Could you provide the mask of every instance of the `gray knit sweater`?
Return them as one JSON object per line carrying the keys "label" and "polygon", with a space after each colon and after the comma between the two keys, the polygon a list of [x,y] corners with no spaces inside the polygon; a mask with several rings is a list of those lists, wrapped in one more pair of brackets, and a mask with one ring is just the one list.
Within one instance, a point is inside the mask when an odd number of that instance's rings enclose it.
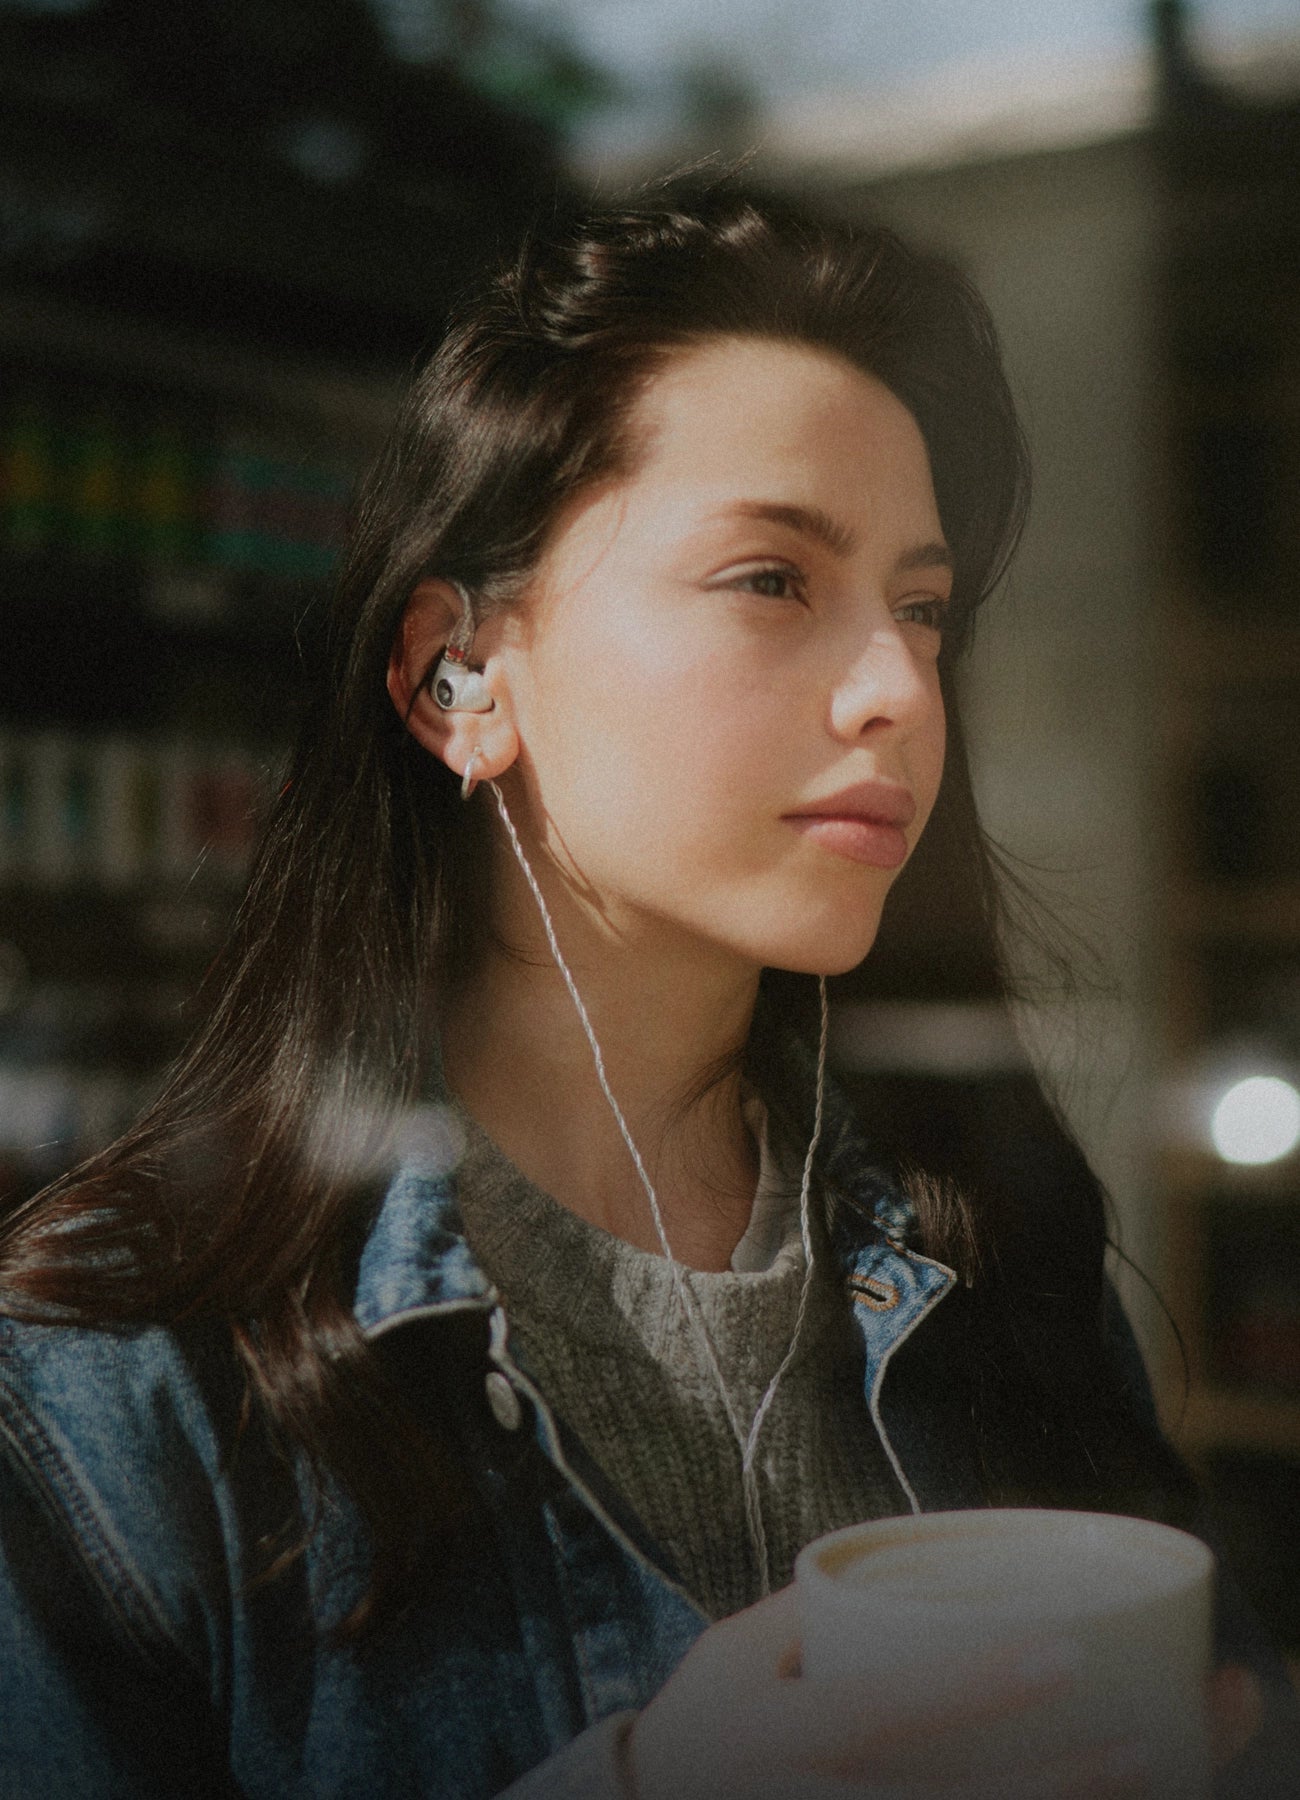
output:
{"label": "gray knit sweater", "polygon": [[[466,1117],[467,1153],[457,1175],[462,1212],[470,1247],[505,1299],[514,1356],[674,1564],[686,1589],[710,1617],[721,1617],[759,1598],[762,1586],[744,1517],[739,1451],[695,1330],[684,1317],[667,1262],[591,1225],[528,1182],[485,1133]],[[820,1231],[815,1232],[813,1286],[796,1353],[762,1427],[756,1464],[773,1589],[789,1580],[798,1550],[813,1537],[842,1525],[907,1509],[864,1404],[862,1352]],[[736,1413],[747,1428],[791,1340],[805,1265],[798,1222],[798,1177],[781,1177],[764,1145],[758,1191],[750,1225],[725,1273],[692,1271],[686,1276],[705,1319]]]}

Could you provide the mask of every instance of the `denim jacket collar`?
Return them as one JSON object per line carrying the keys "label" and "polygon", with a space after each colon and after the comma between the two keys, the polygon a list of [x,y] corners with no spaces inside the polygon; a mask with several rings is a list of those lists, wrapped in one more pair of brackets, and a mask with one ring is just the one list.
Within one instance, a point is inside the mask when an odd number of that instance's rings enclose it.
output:
{"label": "denim jacket collar", "polygon": [[[411,1141],[384,1197],[361,1256],[354,1306],[358,1323],[368,1336],[378,1336],[409,1320],[470,1308],[490,1312],[499,1297],[468,1246],[456,1197],[454,1170],[462,1149],[454,1113],[444,1106],[423,1108],[419,1139]],[[867,1346],[869,1389],[878,1388],[890,1353],[957,1280],[952,1270],[918,1252],[916,1216],[910,1202],[872,1158],[846,1102],[833,1091],[829,1096],[823,1159],[829,1190],[837,1199],[830,1218],[833,1253],[854,1303],[854,1314]]]}
{"label": "denim jacket collar", "polygon": [[[360,1261],[354,1308],[360,1328],[373,1339],[406,1325],[475,1310],[486,1318],[489,1360],[531,1415],[532,1436],[546,1458],[622,1547],[672,1589],[686,1613],[694,1618],[699,1610],[677,1583],[676,1572],[660,1547],[650,1542],[577,1443],[566,1439],[550,1408],[511,1355],[508,1320],[498,1293],[469,1248],[457,1200],[454,1173],[462,1148],[455,1114],[443,1105],[423,1109],[420,1140],[409,1145],[381,1204]],[[908,1504],[916,1512],[923,1505],[917,1486],[911,1444],[892,1438],[882,1407],[882,1392],[891,1357],[955,1283],[955,1272],[916,1251],[917,1223],[911,1204],[873,1159],[843,1098],[831,1093],[823,1144],[832,1254],[846,1288],[863,1351],[864,1401]]]}
{"label": "denim jacket collar", "polygon": [[360,1260],[354,1306],[357,1322],[367,1336],[377,1336],[400,1324],[433,1314],[471,1308],[489,1310],[496,1301],[496,1291],[474,1258],[464,1234],[451,1173],[405,1163],[398,1170],[385,1195]]}

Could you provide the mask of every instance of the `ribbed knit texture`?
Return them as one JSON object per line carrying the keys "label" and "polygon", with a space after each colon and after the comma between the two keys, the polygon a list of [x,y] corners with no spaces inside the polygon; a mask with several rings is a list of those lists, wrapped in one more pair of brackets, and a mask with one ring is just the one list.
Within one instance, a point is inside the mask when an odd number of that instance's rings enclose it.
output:
{"label": "ribbed knit texture", "polygon": [[[696,1332],[682,1312],[667,1263],[582,1220],[526,1180],[480,1128],[466,1118],[468,1151],[456,1177],[470,1246],[506,1301],[512,1353],[675,1564],[687,1589],[710,1617],[722,1617],[759,1598],[762,1586],[745,1522],[738,1448]],[[812,1538],[843,1525],[908,1509],[863,1402],[863,1359],[844,1294],[815,1231],[815,1279],[796,1357],[782,1380],[759,1439],[757,1467],[773,1590],[790,1579],[797,1552]],[[690,1272],[687,1277],[708,1326],[735,1410],[746,1430],[791,1340],[805,1266],[798,1224],[798,1177],[781,1179],[765,1152],[753,1220],[727,1272]]]}

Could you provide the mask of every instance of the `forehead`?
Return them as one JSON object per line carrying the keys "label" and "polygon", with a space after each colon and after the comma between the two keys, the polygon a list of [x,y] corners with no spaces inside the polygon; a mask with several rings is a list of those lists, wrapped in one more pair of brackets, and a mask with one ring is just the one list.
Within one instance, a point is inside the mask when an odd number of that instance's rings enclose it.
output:
{"label": "forehead", "polygon": [[928,455],[919,429],[907,408],[882,382],[829,350],[765,339],[719,338],[672,354],[646,383],[630,418],[634,458],[629,485],[669,493],[687,488],[706,501],[710,494],[730,497],[733,489],[773,490],[771,496],[862,509],[887,496],[895,506],[908,497],[917,509],[933,514],[934,503]]}
{"label": "forehead", "polygon": [[797,509],[821,515],[868,555],[894,562],[920,544],[943,538],[924,440],[910,412],[884,384],[832,352],[763,339],[721,338],[671,354],[645,382],[628,421],[629,458],[623,472],[576,494],[554,522],[538,566],[541,590],[562,590],[597,573],[619,554],[643,566],[666,557],[721,554],[732,537],[747,535],[737,521],[754,509]]}

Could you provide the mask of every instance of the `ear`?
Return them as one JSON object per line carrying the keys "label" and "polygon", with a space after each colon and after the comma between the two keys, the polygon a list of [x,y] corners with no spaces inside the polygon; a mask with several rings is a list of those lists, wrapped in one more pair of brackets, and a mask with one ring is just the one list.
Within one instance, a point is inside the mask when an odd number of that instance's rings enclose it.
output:
{"label": "ear", "polygon": [[390,654],[386,683],[394,706],[415,739],[458,775],[463,773],[473,751],[478,750],[477,774],[486,780],[500,775],[517,757],[519,745],[508,689],[499,660],[490,654],[491,620],[476,635],[473,655],[476,664],[480,664],[494,704],[486,714],[441,709],[429,691],[428,681],[462,613],[460,595],[448,582],[434,578],[419,582],[406,603]]}

